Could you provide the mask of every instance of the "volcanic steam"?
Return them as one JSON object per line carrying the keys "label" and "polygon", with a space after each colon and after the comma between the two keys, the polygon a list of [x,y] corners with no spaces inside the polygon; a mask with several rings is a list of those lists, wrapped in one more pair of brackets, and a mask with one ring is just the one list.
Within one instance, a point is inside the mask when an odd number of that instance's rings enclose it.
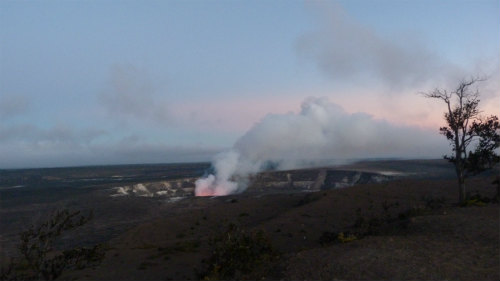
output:
{"label": "volcanic steam", "polygon": [[299,113],[275,114],[268,114],[237,141],[231,150],[218,154],[214,159],[212,163],[215,173],[209,175],[196,181],[195,196],[219,196],[242,192],[246,189],[250,175],[258,172],[271,166],[276,169],[289,169],[307,167],[311,167],[327,160],[334,160],[338,163],[344,163],[355,159],[378,158],[417,158],[434,157],[446,151],[447,146],[435,132],[421,129],[416,127],[395,125],[383,120],[374,119],[371,115],[364,113],[348,113],[339,106],[330,102],[325,98],[308,98],[303,102]]}

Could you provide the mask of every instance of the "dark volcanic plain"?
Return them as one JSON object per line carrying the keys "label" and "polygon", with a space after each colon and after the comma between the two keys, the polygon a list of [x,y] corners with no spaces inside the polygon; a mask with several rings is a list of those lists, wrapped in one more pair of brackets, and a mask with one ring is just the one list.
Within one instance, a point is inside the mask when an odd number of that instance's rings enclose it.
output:
{"label": "dark volcanic plain", "polygon": [[[14,255],[18,232],[31,223],[37,223],[54,209],[67,208],[94,212],[95,218],[80,230],[66,235],[60,243],[61,248],[79,245],[106,243],[106,256],[100,265],[94,268],[64,273],[63,279],[106,280],[164,280],[197,279],[207,266],[204,262],[210,254],[209,239],[222,232],[229,223],[235,223],[247,231],[263,230],[280,255],[270,266],[271,270],[247,275],[251,279],[277,279],[294,280],[315,279],[376,280],[385,279],[408,280],[500,280],[499,236],[499,205],[491,203],[481,206],[459,207],[455,205],[458,195],[452,167],[443,160],[401,160],[361,162],[344,166],[286,171],[264,172],[253,177],[247,191],[241,194],[222,197],[192,197],[193,181],[205,172],[209,164],[181,164],[0,171],[0,216],[2,259]],[[325,233],[354,232],[354,223],[361,217],[366,219],[391,217],[397,224],[382,225],[377,232],[346,243],[324,243]],[[467,190],[491,198],[496,192],[493,182],[494,171],[468,180]],[[410,209],[423,211],[414,216],[400,220],[395,220]]]}

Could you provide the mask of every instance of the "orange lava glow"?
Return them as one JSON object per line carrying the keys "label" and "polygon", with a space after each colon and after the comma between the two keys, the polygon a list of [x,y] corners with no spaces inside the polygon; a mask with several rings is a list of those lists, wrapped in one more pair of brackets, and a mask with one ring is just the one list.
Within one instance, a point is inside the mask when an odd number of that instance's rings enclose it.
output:
{"label": "orange lava glow", "polygon": [[195,196],[198,197],[205,197],[216,196],[216,195],[213,191],[206,190],[202,191],[196,192]]}

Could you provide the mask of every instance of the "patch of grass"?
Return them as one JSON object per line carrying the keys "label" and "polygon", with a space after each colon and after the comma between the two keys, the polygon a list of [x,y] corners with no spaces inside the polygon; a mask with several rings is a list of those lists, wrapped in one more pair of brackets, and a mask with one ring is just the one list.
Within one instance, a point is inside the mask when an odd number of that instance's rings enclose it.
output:
{"label": "patch of grass", "polygon": [[204,262],[208,265],[206,271],[198,276],[202,279],[207,280],[234,279],[260,279],[267,276],[269,272],[273,267],[273,262],[276,261],[279,255],[272,245],[270,241],[266,236],[263,231],[251,232],[246,231],[235,224],[231,223],[226,230],[210,240],[211,256]]}
{"label": "patch of grass", "polygon": [[346,243],[351,242],[358,239],[356,235],[348,233],[344,234],[343,232],[340,232],[337,237],[337,240],[342,243]]}
{"label": "patch of grass", "polygon": [[323,232],[319,239],[319,243],[323,246],[335,243],[346,243],[354,241],[359,239],[357,234],[348,231],[344,232],[338,232],[340,233],[325,231],[327,232]]}
{"label": "patch of grass", "polygon": [[490,198],[481,196],[476,190],[476,193],[473,195],[467,194],[466,200],[459,206],[464,207],[476,206],[481,207],[486,205],[492,201]]}
{"label": "patch of grass", "polygon": [[479,199],[473,198],[475,199],[469,199],[465,201],[462,205],[462,207],[478,206],[481,207],[486,205],[487,204],[483,201]]}

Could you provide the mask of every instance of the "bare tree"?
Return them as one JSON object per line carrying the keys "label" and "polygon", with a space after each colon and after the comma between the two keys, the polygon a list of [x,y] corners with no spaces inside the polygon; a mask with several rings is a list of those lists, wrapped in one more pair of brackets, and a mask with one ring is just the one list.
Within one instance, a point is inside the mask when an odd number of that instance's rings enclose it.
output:
{"label": "bare tree", "polygon": [[[437,89],[428,93],[424,93],[424,97],[439,99],[445,102],[447,106],[447,111],[443,115],[448,125],[440,128],[440,133],[444,135],[450,142],[453,153],[443,157],[454,164],[458,180],[459,192],[459,203],[465,202],[466,198],[465,178],[471,174],[476,174],[492,167],[500,161],[500,157],[495,153],[500,145],[500,125],[497,116],[492,115],[486,118],[480,117],[479,102],[479,91],[470,89],[473,84],[484,80],[476,78],[471,79],[462,81],[454,91],[449,92],[443,89]],[[469,148],[474,147],[474,151]]]}

